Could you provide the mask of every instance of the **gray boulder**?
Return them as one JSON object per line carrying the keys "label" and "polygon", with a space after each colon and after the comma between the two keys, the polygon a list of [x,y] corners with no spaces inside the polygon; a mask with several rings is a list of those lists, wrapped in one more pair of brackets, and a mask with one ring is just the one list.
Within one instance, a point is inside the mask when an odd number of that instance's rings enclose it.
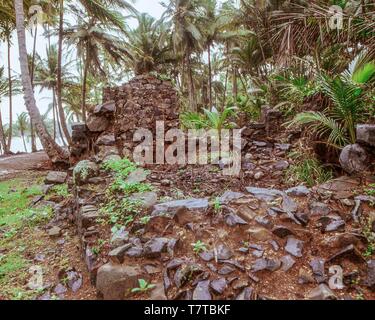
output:
{"label": "gray boulder", "polygon": [[342,167],[347,173],[352,174],[356,174],[365,171],[370,163],[369,156],[367,152],[363,147],[358,144],[352,144],[354,145],[349,145],[344,148],[341,153],[340,158],[340,163]]}
{"label": "gray boulder", "polygon": [[104,265],[98,269],[96,285],[97,290],[104,300],[122,300],[128,297],[131,293],[131,289],[138,287],[138,280],[143,279],[148,280],[141,270],[138,266],[122,265],[116,265],[109,263]]}
{"label": "gray boulder", "polygon": [[65,172],[54,171],[50,171],[45,179],[45,184],[47,185],[64,184],[66,181],[67,177],[67,173]]}
{"label": "gray boulder", "polygon": [[370,146],[375,147],[375,125],[367,124],[369,125],[358,125],[357,128],[357,142],[363,144]]}
{"label": "gray boulder", "polygon": [[109,121],[107,118],[94,115],[90,115],[87,120],[87,126],[90,132],[102,132],[107,130],[109,126]]}

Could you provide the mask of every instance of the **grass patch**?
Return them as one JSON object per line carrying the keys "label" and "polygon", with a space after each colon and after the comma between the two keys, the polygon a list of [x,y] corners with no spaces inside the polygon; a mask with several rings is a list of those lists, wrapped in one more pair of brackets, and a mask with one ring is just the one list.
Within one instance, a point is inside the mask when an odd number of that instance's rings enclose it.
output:
{"label": "grass patch", "polygon": [[28,270],[32,262],[27,258],[28,254],[35,244],[32,237],[34,227],[49,220],[52,214],[52,210],[48,207],[40,208],[34,208],[30,206],[31,202],[34,197],[42,194],[41,188],[38,184],[38,180],[34,178],[32,181],[25,179],[15,179],[3,182],[0,182],[0,248],[2,248],[4,253],[0,254],[0,296],[7,299],[30,299],[35,296],[35,292],[30,290],[26,290],[25,285],[29,276]]}
{"label": "grass patch", "polygon": [[286,171],[284,181],[289,185],[294,185],[304,183],[309,187],[326,182],[332,179],[333,175],[332,171],[322,166],[320,162],[315,158],[313,156],[304,154],[298,151],[292,152],[289,156],[294,160],[294,164],[290,166],[288,170]]}

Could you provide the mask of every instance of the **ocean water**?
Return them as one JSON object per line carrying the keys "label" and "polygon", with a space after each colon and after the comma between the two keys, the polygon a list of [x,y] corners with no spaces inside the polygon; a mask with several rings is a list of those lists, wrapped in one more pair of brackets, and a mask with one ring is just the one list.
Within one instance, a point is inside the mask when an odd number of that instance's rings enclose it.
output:
{"label": "ocean water", "polygon": [[[23,141],[21,137],[13,137],[12,140],[11,147],[11,151],[15,153],[20,152],[25,152],[25,147],[24,149]],[[25,138],[26,146],[26,152],[31,152],[31,139],[29,138]],[[36,144],[37,148],[39,151],[43,149],[43,148],[40,142],[39,138],[36,139]],[[57,140],[58,145],[62,145],[62,142],[59,140]]]}

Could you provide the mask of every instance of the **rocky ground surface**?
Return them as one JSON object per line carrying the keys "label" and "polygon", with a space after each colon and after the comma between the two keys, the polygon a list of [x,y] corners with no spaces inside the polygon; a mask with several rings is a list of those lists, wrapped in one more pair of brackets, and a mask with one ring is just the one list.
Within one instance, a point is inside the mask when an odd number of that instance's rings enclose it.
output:
{"label": "rocky ground surface", "polygon": [[7,157],[8,169],[13,170],[0,178],[0,299],[14,299],[18,300],[33,299],[51,299],[84,300],[96,299],[96,293],[90,282],[90,275],[82,258],[80,243],[75,226],[67,219],[58,222],[53,218],[49,220],[54,213],[50,210],[57,205],[53,200],[64,203],[64,196],[60,196],[53,190],[44,196],[41,186],[47,174],[45,171],[35,171],[35,169],[44,163],[45,158],[44,154],[28,155],[30,159],[29,164],[17,165],[20,159],[26,162],[27,157],[21,156]]}
{"label": "rocky ground surface", "polygon": [[6,156],[0,157],[0,181],[2,180],[9,179],[13,176],[21,175],[24,171],[47,169],[49,165],[48,164],[49,159],[45,152],[38,152],[30,154],[27,153],[10,156]]}
{"label": "rocky ground surface", "polygon": [[[137,169],[129,174],[125,183],[151,185],[152,189],[134,193],[128,190],[126,194],[108,193],[116,178],[97,163],[89,161],[80,162],[69,174],[50,172],[45,181],[45,191],[57,184],[68,183],[72,196],[65,200],[58,197],[53,199],[55,216],[46,232],[53,235],[57,241],[66,241],[66,232],[74,221],[80,240],[80,250],[90,275],[90,279],[99,299],[188,299],[199,300],[222,299],[252,300],[261,299],[375,299],[375,265],[373,244],[375,213],[375,198],[364,191],[375,179],[370,176],[359,179],[344,176],[310,189],[303,186],[286,187],[283,177],[290,161],[286,155],[291,146],[267,141],[254,141],[249,144],[241,175],[237,177],[222,176],[222,164],[202,167],[190,166],[183,167],[157,166]],[[138,205],[135,211],[132,207],[135,200]],[[56,287],[42,296],[47,297]]]}

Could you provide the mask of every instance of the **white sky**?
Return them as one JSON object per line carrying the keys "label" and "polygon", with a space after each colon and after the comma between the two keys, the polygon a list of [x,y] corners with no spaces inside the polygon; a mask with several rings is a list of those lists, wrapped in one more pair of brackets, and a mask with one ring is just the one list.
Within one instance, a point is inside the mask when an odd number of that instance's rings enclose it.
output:
{"label": "white sky", "polygon": [[[164,10],[164,9],[160,4],[160,0],[137,0],[134,6],[139,12],[146,12],[155,17],[156,18],[160,18]],[[51,100],[51,95],[47,90],[40,93],[37,88],[35,95],[37,101],[37,105],[42,114],[46,111]],[[18,57],[18,50],[16,32],[13,37],[13,45],[11,51],[11,67],[14,75],[19,74],[20,71]],[[26,109],[24,103],[23,96],[19,96],[13,97],[13,116],[27,110]],[[9,102],[7,98],[3,98],[0,104],[4,124],[9,121],[9,114],[8,110]],[[0,45],[0,66],[7,68],[7,47],[2,43]],[[40,35],[37,40],[37,52],[43,57],[45,54],[46,40]],[[33,40],[29,33],[27,33],[27,46],[29,54],[32,50]],[[128,24],[132,27],[136,26],[136,21],[129,21]]]}

